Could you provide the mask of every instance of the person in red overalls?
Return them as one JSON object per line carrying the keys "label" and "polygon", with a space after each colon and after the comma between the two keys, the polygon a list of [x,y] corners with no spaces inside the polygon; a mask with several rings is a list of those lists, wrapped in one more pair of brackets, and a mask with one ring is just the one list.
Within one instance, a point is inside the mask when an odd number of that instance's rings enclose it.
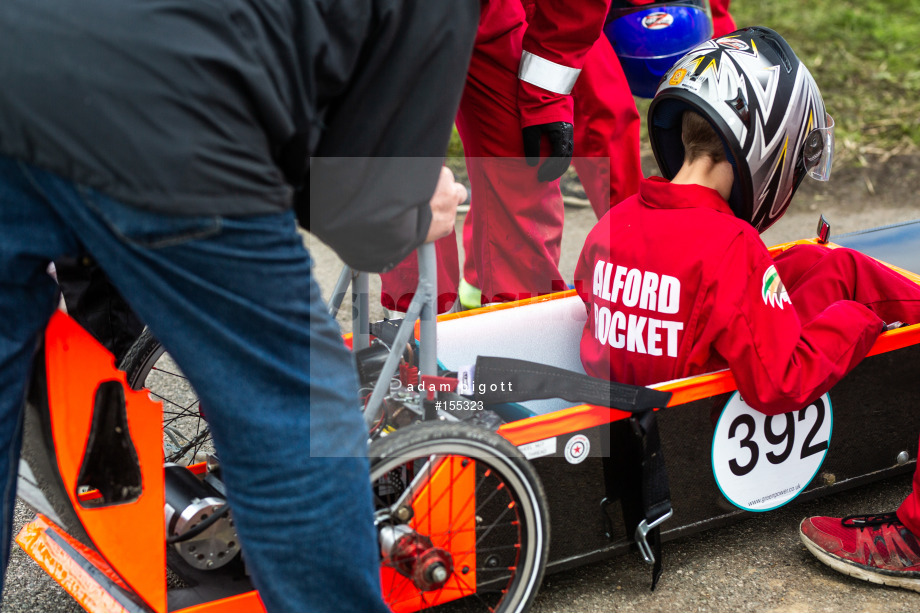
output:
{"label": "person in red overalls", "polygon": [[[458,296],[465,307],[480,305],[480,289],[485,302],[505,301],[565,289],[558,266],[564,212],[557,180],[572,159],[596,216],[601,217],[613,204],[635,193],[642,175],[639,158],[639,118],[627,79],[608,38],[596,35],[607,13],[600,2],[560,6],[545,1],[523,0],[523,14],[517,2],[484,2],[474,55],[457,123],[464,145],[474,202],[463,226],[464,260],[462,282],[458,277],[458,261],[454,236],[437,243],[438,261],[439,312],[453,308]],[[406,311],[417,283],[417,264],[413,255],[393,271],[383,275],[382,305],[392,311]],[[646,0],[617,0],[617,8],[680,5],[688,2],[650,2]],[[521,163],[538,164],[542,136],[543,153],[551,156],[536,172]],[[570,84],[550,82],[564,74],[574,85],[569,96]]]}
{"label": "person in red overalls", "polygon": [[[764,28],[748,28],[699,46],[672,67],[649,110],[649,132],[654,152],[664,177],[642,181],[638,194],[613,208],[590,233],[576,269],[576,289],[586,304],[588,317],[581,342],[582,362],[589,375],[643,385],[729,367],[747,404],[769,415],[798,409],[826,392],[865,356],[887,323],[920,322],[920,286],[858,252],[815,245],[792,247],[773,259],[758,236],[784,213],[799,183],[806,174],[823,181],[829,177],[833,148],[833,123],[811,76],[782,37]],[[845,574],[920,591],[920,497],[912,493],[896,512],[847,518],[807,517],[800,526],[801,541],[822,561]],[[920,472],[914,477],[915,493],[920,491]]]}
{"label": "person in red overalls", "polygon": [[[466,85],[456,123],[463,142],[474,204],[467,217],[466,280],[480,288],[484,303],[504,301],[566,289],[558,267],[564,213],[558,179],[568,166],[573,154],[574,116],[573,87],[600,35],[611,0],[581,0],[567,3],[546,1],[528,2],[530,20],[521,0],[482,0],[480,22]],[[412,256],[383,278],[382,304],[388,309],[405,312],[415,288],[417,266]],[[449,309],[456,298],[460,275],[455,236],[438,242],[439,272],[439,310]],[[635,165],[638,170],[638,141]]]}
{"label": "person in red overalls", "polygon": [[698,46],[671,68],[649,109],[649,132],[655,156],[665,177],[642,181],[638,194],[613,208],[590,233],[576,268],[576,288],[589,308],[581,345],[582,361],[588,375],[645,385],[730,367],[745,402],[769,415],[799,409],[825,392],[864,357],[887,321],[920,321],[920,287],[871,259],[851,250],[799,245],[773,259],[758,235],[783,215],[799,183],[806,174],[824,180],[829,177],[834,128],[813,78],[778,34],[762,28],[750,28]]}
{"label": "person in red overalls", "polygon": [[[612,0],[604,32],[587,55],[585,65],[573,91],[575,107],[575,139],[573,163],[593,209],[599,220],[613,205],[636,193],[642,174],[639,157],[639,141],[640,119],[632,96],[652,98],[662,71],[651,71],[647,65],[638,73],[626,71],[620,53],[636,52],[636,47],[621,47],[616,39],[617,28],[611,22],[621,18],[641,23],[643,18],[653,14],[667,13],[670,17],[656,26],[647,23],[639,32],[644,32],[643,49],[659,63],[665,62],[664,70],[696,44],[712,36],[720,37],[737,29],[728,9],[730,0],[714,0],[710,1],[711,17],[701,17],[705,10],[705,0]],[[651,93],[641,91],[646,83],[651,85]],[[525,6],[534,5],[534,0],[525,0]]]}

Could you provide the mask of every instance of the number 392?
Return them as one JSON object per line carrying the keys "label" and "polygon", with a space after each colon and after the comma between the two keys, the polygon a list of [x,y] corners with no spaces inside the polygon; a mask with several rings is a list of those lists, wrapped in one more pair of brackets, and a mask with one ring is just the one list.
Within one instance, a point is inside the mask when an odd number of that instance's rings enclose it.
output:
{"label": "number 392", "polygon": [[816,441],[817,437],[826,418],[827,412],[823,398],[819,398],[816,402],[798,411],[767,417],[763,423],[763,438],[773,447],[763,455],[757,441],[757,422],[751,414],[740,414],[731,422],[727,435],[729,439],[737,439],[741,448],[749,451],[748,458],[737,458],[729,459],[728,464],[732,473],[737,476],[743,476],[753,471],[762,458],[774,465],[784,463],[796,450],[796,423],[801,421],[803,429],[810,427],[803,439],[798,458],[803,459],[828,449],[828,440]]}

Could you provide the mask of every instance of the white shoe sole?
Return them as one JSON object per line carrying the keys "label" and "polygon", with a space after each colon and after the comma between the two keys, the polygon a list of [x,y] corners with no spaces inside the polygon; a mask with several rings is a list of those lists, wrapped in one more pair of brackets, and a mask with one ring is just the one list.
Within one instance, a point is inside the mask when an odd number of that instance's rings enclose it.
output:
{"label": "white shoe sole", "polygon": [[821,562],[838,572],[851,577],[877,584],[920,592],[920,578],[906,578],[858,566],[844,560],[817,547],[811,540],[806,537],[800,528],[800,539],[807,549]]}

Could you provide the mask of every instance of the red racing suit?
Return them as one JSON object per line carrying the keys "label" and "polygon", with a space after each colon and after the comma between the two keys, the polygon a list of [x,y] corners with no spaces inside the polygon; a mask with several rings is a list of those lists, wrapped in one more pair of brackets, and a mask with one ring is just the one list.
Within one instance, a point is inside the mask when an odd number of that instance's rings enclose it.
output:
{"label": "red racing suit", "polygon": [[726,202],[712,189],[696,185],[676,185],[658,177],[640,182],[639,193],[614,207],[589,234],[576,268],[575,284],[589,315],[581,340],[581,357],[586,372],[593,376],[642,386],[730,367],[744,401],[764,413],[773,414],[799,409],[831,388],[865,356],[880,333],[883,320],[920,322],[920,287],[853,249],[795,246],[773,260],[755,229],[734,215]]}
{"label": "red racing suit", "polygon": [[[543,183],[536,181],[535,170],[521,163],[523,152],[519,128],[558,121],[575,124],[574,164],[598,218],[613,204],[634,193],[641,175],[639,152],[639,115],[617,58],[601,29],[610,4],[606,0],[574,3],[523,0],[527,26],[522,43],[523,60],[519,64],[504,54],[504,71],[488,73],[487,87],[468,81],[457,122],[466,149],[473,203],[464,225],[464,279],[483,291],[483,302],[509,300],[566,289],[558,268],[564,212],[557,182]],[[511,3],[492,2],[484,7],[480,30],[469,75],[484,74],[478,59],[487,58],[486,67],[500,65],[490,33],[512,13]],[[537,69],[545,61],[570,68],[574,86],[569,96],[530,83],[540,81],[539,70],[528,69],[527,58],[538,58]],[[518,90],[516,107],[508,99],[501,105],[499,88]],[[508,157],[504,162],[480,158],[496,156]],[[548,87],[566,91],[557,84],[543,83]]]}
{"label": "red racing suit", "polygon": [[711,0],[710,5],[713,22],[713,37],[718,38],[723,36],[736,30],[736,25],[729,11],[730,0]]}
{"label": "red racing suit", "polygon": [[[641,173],[639,161],[639,116],[614,52],[601,32],[610,0],[581,0],[570,2],[544,0],[482,0],[479,28],[457,123],[464,146],[473,202],[464,224],[465,279],[483,290],[483,302],[502,301],[566,289],[558,268],[564,212],[558,182],[538,182],[535,169],[524,163],[522,127],[564,120],[575,125],[575,166],[599,216],[614,203],[635,192]],[[383,306],[405,311],[417,283],[415,265],[408,263],[383,276]],[[455,295],[460,273],[451,270],[453,258],[445,255],[456,248],[456,237],[450,236],[440,242],[439,283],[440,306],[449,305]],[[574,83],[572,95],[564,93]]]}

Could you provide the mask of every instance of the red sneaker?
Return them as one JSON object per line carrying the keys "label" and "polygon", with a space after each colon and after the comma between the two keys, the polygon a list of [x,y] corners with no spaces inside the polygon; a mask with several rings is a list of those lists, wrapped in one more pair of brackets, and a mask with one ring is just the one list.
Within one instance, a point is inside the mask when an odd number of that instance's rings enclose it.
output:
{"label": "red sneaker", "polygon": [[800,537],[805,546],[822,562],[837,571],[856,578],[879,584],[904,588],[920,592],[920,540],[901,523],[894,512],[849,517],[842,518],[812,517],[804,519],[800,526]]}

